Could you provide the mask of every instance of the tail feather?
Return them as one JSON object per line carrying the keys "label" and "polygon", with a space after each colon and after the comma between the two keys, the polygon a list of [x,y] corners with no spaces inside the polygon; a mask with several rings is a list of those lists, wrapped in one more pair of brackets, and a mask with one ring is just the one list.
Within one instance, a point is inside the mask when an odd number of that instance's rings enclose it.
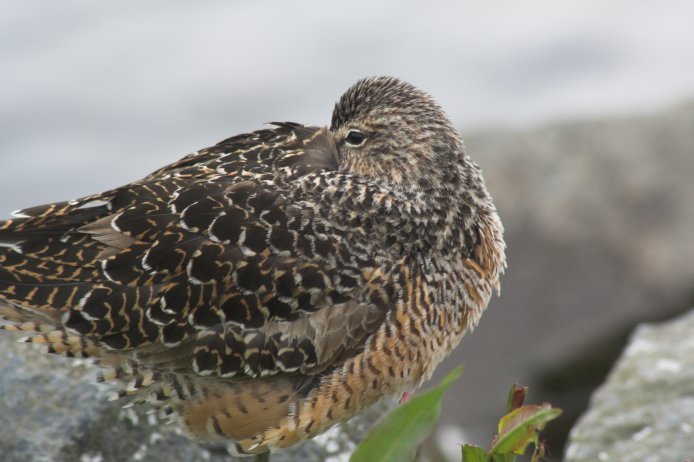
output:
{"label": "tail feather", "polygon": [[92,357],[101,353],[102,349],[93,342],[84,337],[71,334],[62,329],[57,329],[42,333],[38,333],[25,337],[19,340],[29,343],[45,345],[48,353],[56,354],[68,357],[78,357],[85,358]]}
{"label": "tail feather", "polygon": [[40,333],[49,332],[60,326],[59,313],[53,312],[53,313],[40,310],[34,310],[24,307],[19,307],[12,303],[7,301],[0,292],[0,329],[8,331],[31,333]]}
{"label": "tail feather", "polygon": [[[14,212],[15,218],[0,222],[0,242],[10,241],[14,239],[20,239],[50,237],[62,234],[81,225],[105,216],[109,213],[108,204],[105,200],[101,200],[97,203],[90,198],[86,198],[78,201],[60,202],[25,209]],[[95,203],[95,206],[88,206]]]}

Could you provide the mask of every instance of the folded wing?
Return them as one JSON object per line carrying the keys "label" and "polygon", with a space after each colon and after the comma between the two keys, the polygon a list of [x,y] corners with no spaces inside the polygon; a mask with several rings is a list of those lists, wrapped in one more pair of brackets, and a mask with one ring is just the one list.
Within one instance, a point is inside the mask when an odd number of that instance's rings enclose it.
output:
{"label": "folded wing", "polygon": [[213,147],[192,154],[130,185],[72,202],[57,203],[20,211],[17,218],[0,223],[0,314],[12,328],[40,332],[31,339],[50,344],[53,351],[69,354],[106,356],[125,355],[154,370],[238,378],[300,373],[316,374],[345,355],[353,353],[385,317],[385,307],[372,303],[367,287],[378,287],[384,272],[364,254],[351,252],[353,245],[364,245],[368,237],[334,228],[328,218],[316,212],[315,204],[301,193],[300,179],[309,174],[337,169],[337,152],[326,130],[294,124],[278,124],[275,128],[231,138]]}

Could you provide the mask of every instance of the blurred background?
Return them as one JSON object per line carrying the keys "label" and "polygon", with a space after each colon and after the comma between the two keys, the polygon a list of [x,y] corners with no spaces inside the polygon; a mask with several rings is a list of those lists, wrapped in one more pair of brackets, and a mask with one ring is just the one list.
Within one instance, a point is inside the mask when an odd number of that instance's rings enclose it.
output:
{"label": "blurred background", "polygon": [[333,103],[350,84],[363,76],[392,75],[409,81],[435,96],[462,132],[471,155],[482,167],[506,228],[509,262],[501,297],[493,300],[479,327],[439,369],[439,376],[457,364],[465,364],[463,378],[448,392],[442,424],[425,453],[433,460],[459,459],[459,443],[469,440],[486,446],[503,411],[507,390],[513,381],[531,386],[530,399],[565,408],[565,415],[547,431],[551,452],[558,458],[568,429],[586,407],[591,391],[601,383],[636,323],[669,318],[694,305],[694,29],[693,1],[585,0],[581,2],[525,1],[450,1],[254,2],[158,0],[146,2],[36,1],[4,0],[0,22],[0,217],[14,209],[90,194],[137,179],[163,165],[234,134],[259,128],[267,121],[292,121],[328,125]]}

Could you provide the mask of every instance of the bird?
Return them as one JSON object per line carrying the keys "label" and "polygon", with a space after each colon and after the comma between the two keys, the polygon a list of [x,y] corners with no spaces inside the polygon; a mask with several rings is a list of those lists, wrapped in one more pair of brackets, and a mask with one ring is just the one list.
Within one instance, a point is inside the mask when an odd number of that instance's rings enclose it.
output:
{"label": "bird", "polygon": [[86,197],[23,209],[0,223],[0,315],[3,330],[26,333],[24,341],[44,345],[48,352],[68,357],[90,358],[100,366],[99,381],[120,383],[118,395],[166,415],[196,441],[226,444],[232,454],[266,454],[314,437],[382,399],[406,397],[430,377],[439,363],[477,324],[493,293],[498,292],[506,264],[503,227],[478,165],[471,160],[456,129],[436,100],[414,86],[394,77],[367,77],[356,82],[336,102],[329,127],[280,122],[254,132],[237,135],[188,155],[130,184]]}

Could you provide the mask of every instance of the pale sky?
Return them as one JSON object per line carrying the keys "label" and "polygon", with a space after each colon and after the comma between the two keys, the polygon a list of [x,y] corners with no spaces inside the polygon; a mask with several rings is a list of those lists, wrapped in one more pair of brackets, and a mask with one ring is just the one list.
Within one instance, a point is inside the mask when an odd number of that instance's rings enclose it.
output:
{"label": "pale sky", "polygon": [[321,125],[328,124],[334,100],[352,83],[363,76],[386,74],[406,79],[435,96],[464,133],[480,128],[535,125],[558,119],[650,112],[694,98],[694,2],[687,0],[654,1],[636,0],[585,0],[577,2],[489,0],[485,1],[357,1],[339,3],[322,1],[258,2],[158,0],[152,1],[4,0],[0,25],[0,217],[15,208],[88,194],[137,179],[166,163],[239,132],[260,128],[264,122],[290,120]]}

